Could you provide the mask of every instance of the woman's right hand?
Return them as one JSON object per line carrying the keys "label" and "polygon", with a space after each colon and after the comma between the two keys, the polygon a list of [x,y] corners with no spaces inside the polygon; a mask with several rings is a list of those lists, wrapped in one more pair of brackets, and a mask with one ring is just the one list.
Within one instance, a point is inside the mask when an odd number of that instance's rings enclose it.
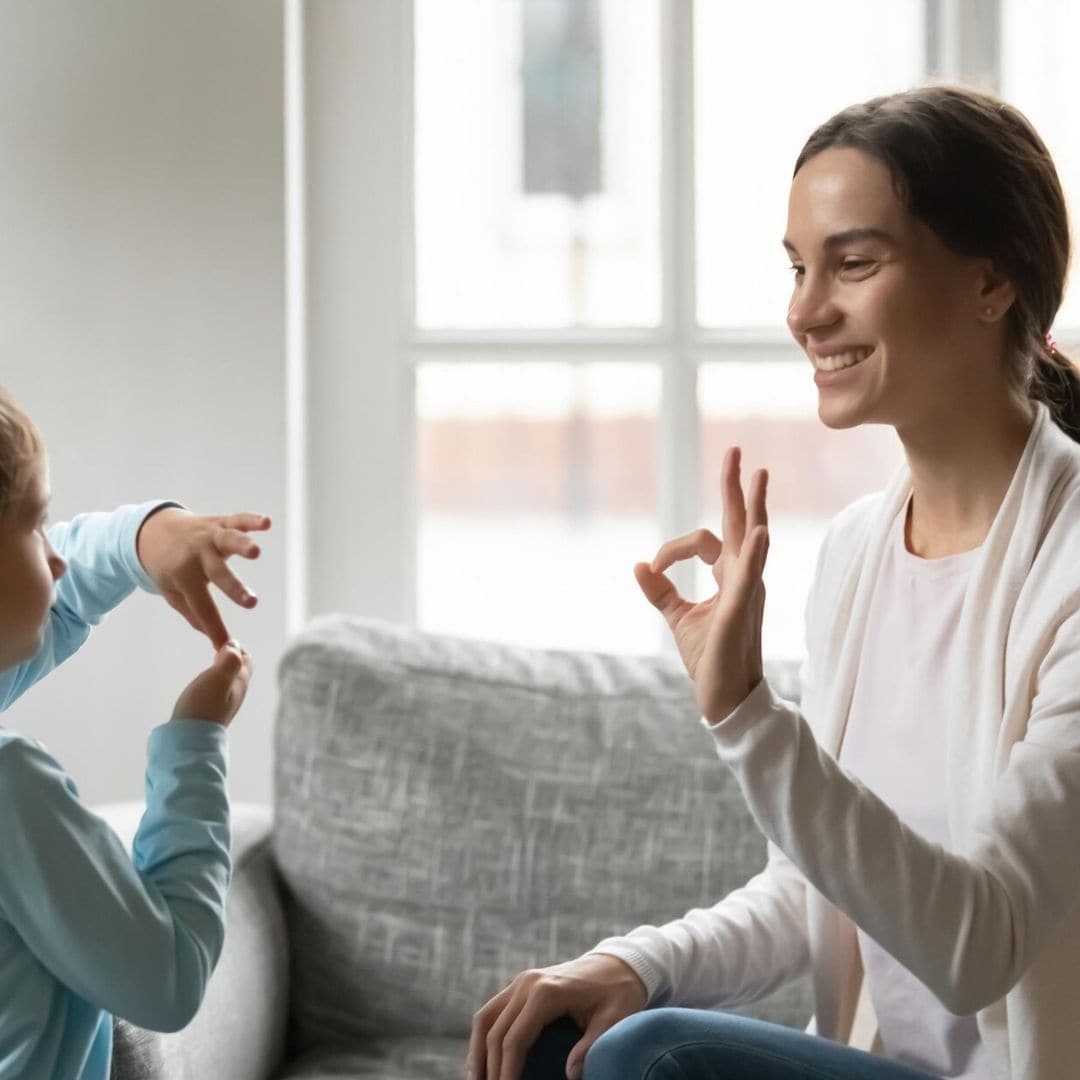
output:
{"label": "woman's right hand", "polygon": [[639,976],[623,960],[607,954],[588,954],[572,961],[545,968],[523,972],[473,1016],[466,1075],[471,1080],[518,1080],[532,1044],[550,1022],[568,1015],[584,1033],[567,1058],[567,1080],[580,1078],[586,1053],[600,1035],[626,1016],[646,1008],[647,990]]}
{"label": "woman's right hand", "polygon": [[238,711],[246,695],[253,668],[251,656],[237,643],[231,639],[216,651],[212,665],[196,677],[179,696],[173,712],[173,719],[196,719],[212,722],[227,727]]}

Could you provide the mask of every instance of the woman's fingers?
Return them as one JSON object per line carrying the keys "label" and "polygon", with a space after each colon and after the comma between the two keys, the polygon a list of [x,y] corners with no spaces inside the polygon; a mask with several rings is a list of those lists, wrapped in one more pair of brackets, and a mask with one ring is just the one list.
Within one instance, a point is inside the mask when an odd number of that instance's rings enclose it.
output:
{"label": "woman's fingers", "polygon": [[723,506],[722,529],[725,544],[729,553],[737,555],[741,552],[746,530],[746,510],[740,478],[741,447],[730,447],[725,457],[722,473],[722,490]]}
{"label": "woman's fingers", "polygon": [[745,526],[748,535],[753,529],[759,526],[767,526],[768,522],[766,501],[767,497],[768,474],[766,469],[758,469],[752,476],[748,492],[748,502]]}
{"label": "woman's fingers", "polygon": [[768,522],[767,502],[768,472],[764,469],[755,470],[745,500],[740,480],[741,450],[738,446],[729,448],[723,465],[723,541],[708,529],[700,528],[663,544],[650,564],[637,564],[635,574],[648,599],[665,614],[686,604],[662,572],[678,562],[696,557],[712,567],[714,579],[723,592],[724,578],[732,570],[727,564],[753,562],[759,556],[746,550],[750,535],[759,529],[767,530]]}
{"label": "woman's fingers", "polygon": [[634,572],[639,585],[649,602],[662,613],[668,622],[673,625],[688,603],[679,593],[673,582],[664,574],[655,572],[649,564],[641,562],[635,565]]}
{"label": "woman's fingers", "polygon": [[661,546],[651,564],[651,570],[655,573],[664,571],[676,562],[697,556],[708,565],[713,565],[723,552],[723,543],[710,531],[702,527],[681,537],[668,541]]}
{"label": "woman's fingers", "polygon": [[566,1071],[568,1076],[576,1075],[580,1077],[583,1073],[584,1059],[592,1044],[621,1018],[618,1014],[613,1015],[608,1012],[597,1010],[592,1016],[582,1037],[571,1050],[566,1061]]}
{"label": "woman's fingers", "polygon": [[555,1018],[551,1015],[552,1009],[544,1007],[543,999],[536,994],[530,997],[507,1030],[502,1040],[502,1056],[500,1072],[491,1076],[489,1080],[519,1080],[528,1052],[545,1026]]}
{"label": "woman's fingers", "polygon": [[753,602],[756,590],[763,587],[763,573],[767,557],[769,543],[767,527],[759,526],[753,529],[746,539],[738,566],[729,587],[724,590],[724,602],[732,607],[744,607]]}
{"label": "woman's fingers", "polygon": [[479,1080],[499,1080],[503,1073],[503,1042],[507,1032],[513,1024],[525,1003],[526,997],[524,992],[518,992],[511,997],[488,1030],[485,1042],[486,1070],[482,1069],[478,1074]]}
{"label": "woman's fingers", "polygon": [[505,1002],[509,999],[512,987],[507,987],[488,1002],[474,1014],[471,1028],[466,1060],[466,1080],[479,1080],[486,1076],[486,1040],[491,1025],[497,1017]]}

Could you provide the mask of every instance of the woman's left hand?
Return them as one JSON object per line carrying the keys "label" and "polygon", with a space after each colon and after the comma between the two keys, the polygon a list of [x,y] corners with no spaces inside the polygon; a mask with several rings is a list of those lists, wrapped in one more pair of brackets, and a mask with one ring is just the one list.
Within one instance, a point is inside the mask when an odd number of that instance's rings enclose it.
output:
{"label": "woman's left hand", "polygon": [[252,608],[258,601],[226,564],[233,555],[249,559],[258,558],[261,549],[248,533],[268,529],[272,523],[268,517],[251,513],[240,513],[224,516],[197,515],[178,507],[165,507],[153,513],[143,522],[137,537],[137,554],[143,566],[167,602],[182,615],[194,629],[206,634],[216,651],[226,644],[230,636],[209,587],[212,582],[241,607]]}
{"label": "woman's left hand", "polygon": [[[634,574],[647,599],[666,617],[683,661],[695,685],[697,703],[705,719],[715,724],[733,712],[763,678],[761,635],[765,593],[762,577],[769,545],[766,504],[767,472],[759,469],[751,479],[747,506],[740,481],[741,449],[733,446],[726,454],[723,467],[723,541],[704,528],[663,544],[651,564],[637,563]],[[683,598],[664,571],[677,562],[696,556],[711,566],[718,592],[696,604]]]}

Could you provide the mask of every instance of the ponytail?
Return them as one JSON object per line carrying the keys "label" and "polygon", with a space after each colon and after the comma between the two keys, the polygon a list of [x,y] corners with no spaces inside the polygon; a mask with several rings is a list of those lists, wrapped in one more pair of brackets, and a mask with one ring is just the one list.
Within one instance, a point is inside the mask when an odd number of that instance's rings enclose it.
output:
{"label": "ponytail", "polygon": [[1080,442],[1080,371],[1068,357],[1061,352],[1048,333],[1045,340],[1040,341],[1036,354],[1028,394],[1031,399],[1046,404],[1055,422],[1073,439]]}

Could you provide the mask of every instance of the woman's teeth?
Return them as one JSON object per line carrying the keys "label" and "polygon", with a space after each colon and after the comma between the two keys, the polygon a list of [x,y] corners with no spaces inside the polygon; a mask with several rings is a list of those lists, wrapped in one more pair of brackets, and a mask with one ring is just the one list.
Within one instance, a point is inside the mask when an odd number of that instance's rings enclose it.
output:
{"label": "woman's teeth", "polygon": [[866,359],[872,352],[873,348],[863,348],[825,357],[814,357],[814,367],[819,370],[832,371],[852,366]]}

